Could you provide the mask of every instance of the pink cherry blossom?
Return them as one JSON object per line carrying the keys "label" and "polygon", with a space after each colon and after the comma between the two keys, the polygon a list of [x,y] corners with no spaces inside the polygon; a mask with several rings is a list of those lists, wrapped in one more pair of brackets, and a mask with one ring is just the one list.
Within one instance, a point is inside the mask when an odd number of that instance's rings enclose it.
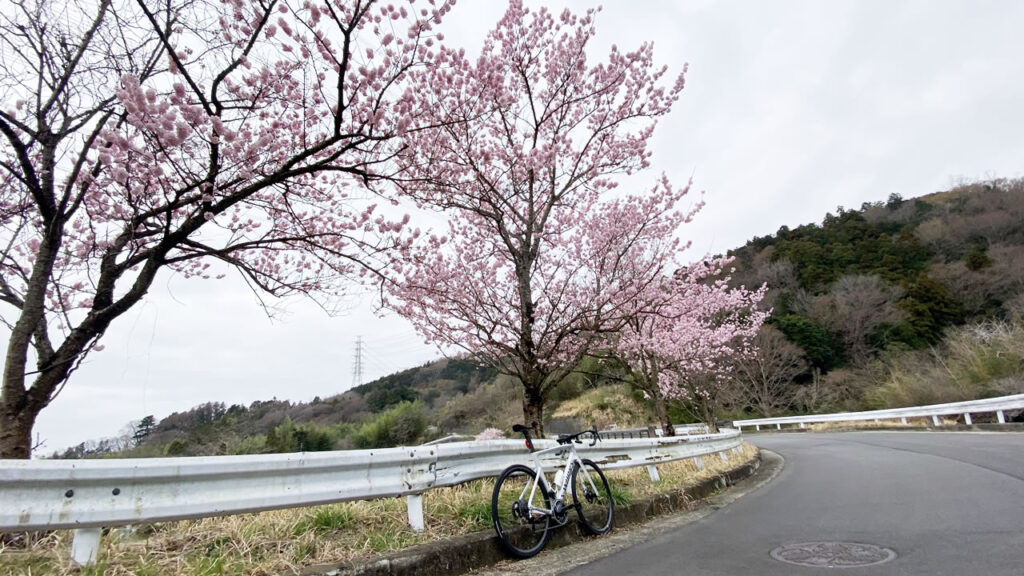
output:
{"label": "pink cherry blossom", "polygon": [[765,294],[766,286],[751,291],[743,287],[730,288],[727,267],[731,260],[710,258],[680,269],[652,284],[646,296],[637,300],[635,308],[614,341],[617,355],[631,367],[638,377],[638,384],[654,401],[664,431],[668,436],[674,433],[667,414],[666,399],[683,399],[699,405],[709,412],[701,415],[709,425],[713,425],[709,402],[717,395],[731,361],[749,352],[750,343],[769,313],[756,307]]}
{"label": "pink cherry blossom", "polygon": [[430,341],[463,349],[523,381],[525,420],[540,434],[545,396],[607,332],[615,330],[650,285],[676,267],[675,260],[684,246],[674,236],[679,227],[700,205],[682,207],[689,188],[675,188],[662,176],[650,190],[622,194],[616,190],[622,176],[643,170],[651,163],[647,143],[659,118],[668,112],[682,90],[682,76],[666,82],[664,69],[655,68],[649,44],[625,55],[613,49],[605,61],[588,63],[586,47],[596,33],[593,9],[580,16],[565,10],[557,19],[545,7],[533,12],[515,0],[486,39],[480,56],[471,62],[463,52],[440,46],[431,66],[416,73],[420,88],[411,94],[413,109],[422,110],[438,129],[405,131],[408,145],[400,155],[404,170],[398,186],[423,206],[444,210],[451,220],[447,243],[433,236],[421,237],[392,271],[391,306],[411,320]]}
{"label": "pink cherry blossom", "polygon": [[[418,111],[409,71],[431,64],[422,48],[450,1],[427,0],[428,15],[396,10],[386,32],[378,28],[373,15],[380,3],[361,0],[338,0],[290,10],[284,1],[267,3],[218,0],[164,4],[140,1],[118,4],[116,18],[110,2],[86,3],[33,0],[15,5],[0,24],[0,72],[15,110],[0,113],[0,209],[6,247],[0,260],[0,300],[4,322],[11,327],[0,408],[0,457],[27,457],[32,423],[113,321],[141,300],[162,268],[195,279],[222,277],[229,266],[242,273],[252,288],[275,296],[314,295],[328,308],[370,269],[375,277],[394,251],[409,247],[404,224],[372,219],[373,207],[353,200],[346,187],[371,188],[400,176],[393,160],[404,144],[397,137],[435,120]],[[27,366],[31,348],[39,368]],[[368,49],[376,53],[371,65],[364,60]],[[386,58],[380,49],[389,36]]]}

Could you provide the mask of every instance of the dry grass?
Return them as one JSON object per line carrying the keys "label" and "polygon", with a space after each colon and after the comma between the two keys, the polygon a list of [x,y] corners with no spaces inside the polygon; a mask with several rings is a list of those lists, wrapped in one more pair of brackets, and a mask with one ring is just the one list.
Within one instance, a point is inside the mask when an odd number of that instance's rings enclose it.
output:
{"label": "dry grass", "polygon": [[552,418],[574,418],[590,424],[594,424],[603,429],[613,425],[625,428],[646,426],[650,421],[650,412],[643,402],[636,400],[630,393],[627,385],[610,385],[596,388],[587,392],[576,398],[568,400],[559,405],[552,414]]}
{"label": "dry grass", "polygon": [[701,458],[702,466],[698,467],[696,460],[690,459],[658,464],[660,483],[652,483],[645,466],[605,472],[617,502],[623,503],[622,496],[628,497],[629,501],[646,498],[656,495],[680,490],[701,480],[719,475],[739,465],[753,460],[759,451],[751,444],[743,443],[739,453],[727,452],[725,460],[719,455],[709,455]]}
{"label": "dry grass", "polygon": [[[163,576],[250,575],[293,574],[305,566],[334,563],[491,528],[490,502],[493,478],[430,491],[423,497],[427,529],[417,534],[408,527],[405,498],[392,498],[188,521],[172,522],[110,530],[102,539],[98,564],[81,570],[69,563],[71,532],[58,530],[36,539],[26,549],[0,548],[0,575]],[[645,467],[607,472],[615,498],[621,504],[660,493],[677,490],[704,477],[716,475],[756,456],[756,448],[745,443],[740,453],[729,453],[727,462],[717,455],[703,457],[703,470],[691,460],[659,464],[660,483],[652,485]]]}
{"label": "dry grass", "polygon": [[[866,421],[831,422],[811,424],[807,425],[807,429],[814,432],[822,432],[851,429],[864,430],[903,428],[912,430],[915,429],[923,429],[933,425],[930,417],[926,418],[916,418],[908,419],[908,423],[904,424],[898,420],[884,420],[877,422],[872,420]],[[955,420],[951,421],[940,420],[945,425],[955,424]]]}
{"label": "dry grass", "polygon": [[949,330],[941,344],[928,350],[906,353],[888,358],[884,363],[887,374],[883,384],[867,392],[866,399],[874,407],[915,406],[961,401],[1016,392],[1020,387],[1024,370],[1024,322],[992,322],[954,328]]}

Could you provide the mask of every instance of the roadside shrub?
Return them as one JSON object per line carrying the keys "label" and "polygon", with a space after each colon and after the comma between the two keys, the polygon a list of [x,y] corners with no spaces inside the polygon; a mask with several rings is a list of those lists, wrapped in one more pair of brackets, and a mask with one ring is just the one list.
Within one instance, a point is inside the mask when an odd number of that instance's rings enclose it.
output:
{"label": "roadside shrub", "polygon": [[181,439],[176,439],[167,445],[164,453],[168,456],[181,456],[186,454],[188,447],[188,443]]}
{"label": "roadside shrub", "polygon": [[328,451],[333,449],[336,433],[329,428],[310,424],[300,425],[295,425],[290,418],[286,418],[284,423],[276,427],[267,434],[265,442],[267,452],[274,453],[280,453]]}
{"label": "roadside shrub", "polygon": [[414,402],[404,402],[393,408],[377,415],[360,426],[353,436],[353,443],[356,448],[365,449],[416,444],[427,428],[427,417],[422,402],[418,400]]}

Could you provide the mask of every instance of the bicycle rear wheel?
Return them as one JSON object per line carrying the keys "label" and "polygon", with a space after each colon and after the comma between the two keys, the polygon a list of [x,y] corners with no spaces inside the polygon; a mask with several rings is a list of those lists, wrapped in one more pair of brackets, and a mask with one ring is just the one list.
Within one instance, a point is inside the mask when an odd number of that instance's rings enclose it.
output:
{"label": "bicycle rear wheel", "polygon": [[573,472],[572,485],[572,497],[581,523],[589,533],[597,535],[606,533],[611,529],[614,519],[614,505],[609,484],[600,468],[592,460],[584,459],[581,466],[575,468]]}
{"label": "bicycle rear wheel", "polygon": [[496,533],[504,548],[511,554],[519,558],[529,558],[541,552],[549,537],[550,515],[531,512],[529,508],[531,504],[535,507],[551,508],[550,501],[543,486],[533,486],[537,474],[531,468],[521,465],[514,465],[505,469],[496,481],[492,497],[492,517]]}

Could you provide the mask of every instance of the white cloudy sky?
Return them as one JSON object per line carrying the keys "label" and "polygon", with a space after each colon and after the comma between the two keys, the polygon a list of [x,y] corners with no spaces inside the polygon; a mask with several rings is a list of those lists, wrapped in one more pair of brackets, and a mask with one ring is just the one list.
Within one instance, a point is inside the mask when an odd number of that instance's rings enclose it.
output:
{"label": "white cloudy sky", "polygon": [[[897,192],[907,198],[945,189],[960,178],[1021,177],[1024,166],[1024,2],[928,0],[732,1],[607,0],[598,20],[598,53],[614,43],[624,50],[653,40],[657,60],[678,71],[688,61],[690,68],[682,98],[656,134],[654,165],[680,184],[692,175],[696,189],[706,191],[707,207],[682,235],[694,241],[694,254],[721,253],[757,235],[771,234],[780,226],[816,222],[839,205],[854,208]],[[45,442],[42,454],[88,439],[115,435],[128,421],[152,414],[159,418],[206,401],[244,403],[274,397],[301,402],[338,393],[351,386],[355,339],[361,335],[365,343],[364,381],[437,357],[401,319],[375,317],[367,302],[354,304],[349,314],[330,319],[308,302],[287,302],[288,313],[273,322],[263,315],[252,295],[234,281],[194,282],[167,275],[160,279],[145,303],[115,322],[105,339],[106,349],[91,358],[39,420],[36,431]],[[505,7],[499,1],[461,0],[443,27],[448,41],[474,53]],[[637,186],[649,187],[655,172],[635,180]],[[568,3],[580,10],[597,3],[579,1]]]}

